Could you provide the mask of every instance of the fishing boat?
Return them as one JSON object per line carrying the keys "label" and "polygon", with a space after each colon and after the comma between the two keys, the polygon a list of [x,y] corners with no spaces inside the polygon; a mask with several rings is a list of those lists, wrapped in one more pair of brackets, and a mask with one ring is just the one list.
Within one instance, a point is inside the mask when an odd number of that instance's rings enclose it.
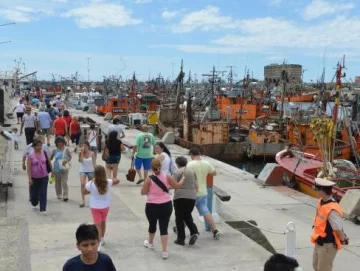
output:
{"label": "fishing boat", "polygon": [[[319,177],[328,179],[336,183],[333,192],[337,200],[341,200],[348,189],[360,189],[360,173],[355,165],[347,160],[342,160],[334,159],[336,156],[336,148],[338,141],[336,135],[338,131],[338,120],[339,100],[341,85],[342,71],[344,67],[345,57],[341,64],[339,61],[336,72],[336,87],[335,102],[332,119],[328,118],[320,118],[312,119],[310,126],[312,136],[319,147],[320,152],[320,156],[304,152],[298,149],[288,148],[278,153],[275,158],[277,163],[280,165],[283,171],[283,180],[284,184],[301,191],[311,196],[316,197],[316,193],[313,188],[315,184],[315,178]],[[355,153],[358,168],[360,164],[357,153]]]}
{"label": "fishing boat", "polygon": [[[289,94],[284,97],[284,100],[287,102],[311,102],[313,101],[316,94],[315,93],[307,94],[300,93],[296,94]],[[281,96],[276,96],[277,101],[281,101]]]}
{"label": "fishing boat", "polygon": [[[317,197],[317,193],[313,188],[315,184],[315,177],[323,177],[324,165],[324,161],[320,158],[312,154],[306,153],[296,150],[290,150],[284,150],[278,153],[275,157],[276,162],[282,167],[282,178],[283,184],[291,188],[298,190],[303,193],[313,197]],[[331,167],[333,176],[327,178],[336,183],[333,189],[333,194],[339,202],[348,189],[360,189],[360,173],[352,163],[346,160],[334,160]]]}

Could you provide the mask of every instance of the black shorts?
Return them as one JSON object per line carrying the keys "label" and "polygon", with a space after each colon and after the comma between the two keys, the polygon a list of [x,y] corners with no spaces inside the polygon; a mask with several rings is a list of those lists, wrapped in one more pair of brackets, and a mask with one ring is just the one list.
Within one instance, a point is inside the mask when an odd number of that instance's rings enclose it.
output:
{"label": "black shorts", "polygon": [[74,142],[77,146],[79,143],[81,134],[72,134],[70,137],[73,144]]}
{"label": "black shorts", "polygon": [[18,112],[16,113],[17,117],[18,118],[22,118],[24,114],[23,112]]}

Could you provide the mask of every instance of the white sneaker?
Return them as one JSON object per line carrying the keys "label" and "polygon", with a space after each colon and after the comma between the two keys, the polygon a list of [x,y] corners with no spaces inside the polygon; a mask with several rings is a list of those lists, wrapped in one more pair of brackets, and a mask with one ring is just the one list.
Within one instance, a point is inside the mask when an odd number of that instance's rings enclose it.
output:
{"label": "white sneaker", "polygon": [[45,211],[40,211],[40,214],[43,215],[47,215],[47,212]]}
{"label": "white sneaker", "polygon": [[31,204],[31,209],[35,210],[39,207],[37,206],[32,206]]}
{"label": "white sneaker", "polygon": [[162,252],[162,257],[165,261],[169,256],[169,252]]}
{"label": "white sneaker", "polygon": [[148,240],[145,240],[143,244],[144,246],[145,247],[151,249],[155,248],[154,247],[154,245],[149,243]]}
{"label": "white sneaker", "polygon": [[105,243],[104,239],[100,241],[100,245],[103,246],[105,245]]}

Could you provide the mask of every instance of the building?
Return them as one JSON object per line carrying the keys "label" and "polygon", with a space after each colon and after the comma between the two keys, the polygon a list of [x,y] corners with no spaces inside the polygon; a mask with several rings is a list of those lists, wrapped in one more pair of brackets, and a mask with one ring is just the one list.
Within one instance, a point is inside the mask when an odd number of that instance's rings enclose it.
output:
{"label": "building", "polygon": [[287,71],[290,83],[297,84],[302,83],[302,66],[297,64],[271,64],[264,67],[264,77],[265,81],[270,83],[271,82],[275,83],[281,80],[281,75],[283,70]]}
{"label": "building", "polygon": [[355,76],[355,84],[360,85],[360,76]]}

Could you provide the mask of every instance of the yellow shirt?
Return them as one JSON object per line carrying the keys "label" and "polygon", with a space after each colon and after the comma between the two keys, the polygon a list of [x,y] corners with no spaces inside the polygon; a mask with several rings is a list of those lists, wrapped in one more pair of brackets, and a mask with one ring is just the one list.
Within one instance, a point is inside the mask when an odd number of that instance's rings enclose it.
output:
{"label": "yellow shirt", "polygon": [[214,172],[215,168],[207,161],[203,160],[192,160],[194,161],[190,161],[187,165],[187,168],[191,169],[195,174],[197,178],[199,189],[198,194],[197,192],[197,197],[206,196],[207,194],[207,175]]}

